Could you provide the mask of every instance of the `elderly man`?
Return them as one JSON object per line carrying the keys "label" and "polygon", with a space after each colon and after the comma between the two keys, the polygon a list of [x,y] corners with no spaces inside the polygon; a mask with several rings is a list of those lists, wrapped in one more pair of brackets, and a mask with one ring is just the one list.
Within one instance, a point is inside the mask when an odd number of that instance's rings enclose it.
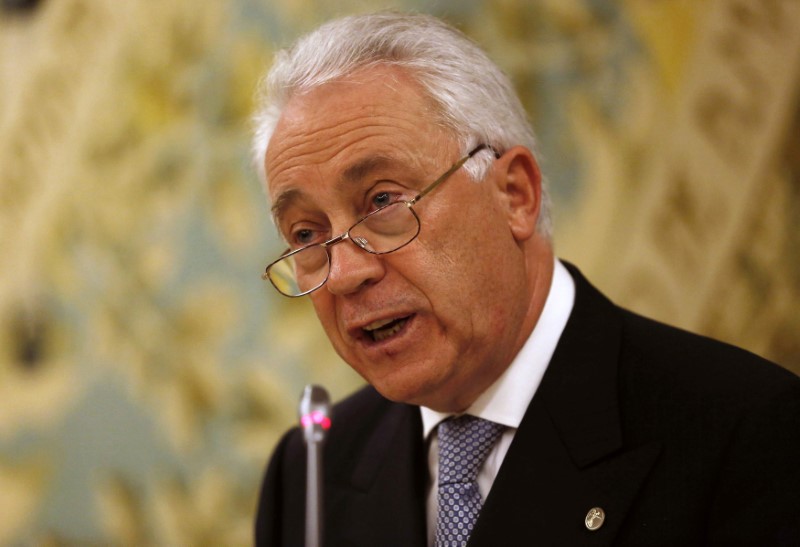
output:
{"label": "elderly man", "polygon": [[[341,19],[321,27],[278,56],[268,78],[255,141],[256,152],[264,167],[276,225],[290,247],[264,274],[287,297],[308,296],[335,349],[370,385],[337,405],[325,450],[325,544],[329,546],[502,545],[764,545],[797,543],[800,526],[800,381],[789,372],[740,350],[653,322],[616,307],[589,284],[576,268],[554,258],[547,197],[534,150],[534,137],[509,81],[475,44],[439,20],[421,15],[378,14]],[[303,545],[305,461],[302,433],[295,428],[276,447],[261,493],[255,534],[259,545]]]}

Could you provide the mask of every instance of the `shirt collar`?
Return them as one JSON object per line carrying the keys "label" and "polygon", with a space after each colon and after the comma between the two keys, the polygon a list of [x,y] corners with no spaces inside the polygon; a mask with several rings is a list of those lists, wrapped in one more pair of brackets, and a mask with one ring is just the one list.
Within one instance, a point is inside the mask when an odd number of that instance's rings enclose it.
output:
{"label": "shirt collar", "polygon": [[[523,416],[539,385],[571,313],[575,296],[575,287],[573,279],[561,262],[556,259],[551,287],[540,317],[530,336],[505,372],[485,391],[476,400],[464,413],[493,421],[512,428],[518,428]],[[452,414],[438,412],[426,407],[420,407],[425,439],[437,425]]]}

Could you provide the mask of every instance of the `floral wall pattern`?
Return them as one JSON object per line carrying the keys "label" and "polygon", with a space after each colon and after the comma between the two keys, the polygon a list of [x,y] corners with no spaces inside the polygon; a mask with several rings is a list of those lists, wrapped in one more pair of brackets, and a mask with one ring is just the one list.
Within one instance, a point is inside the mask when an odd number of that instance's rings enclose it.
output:
{"label": "floral wall pattern", "polygon": [[747,347],[800,373],[800,315],[800,164],[798,98],[800,59],[800,4],[791,1],[685,0],[402,1],[236,0],[150,2],[101,0],[0,1],[0,515],[0,545],[249,545],[255,499],[264,463],[280,434],[295,421],[296,400],[305,382],[323,383],[339,399],[361,382],[330,350],[308,304],[277,298],[258,278],[267,258],[279,251],[260,184],[249,158],[249,118],[254,90],[276,47],[334,15],[387,8],[417,9],[446,17],[483,45],[514,79],[534,123],[555,201],[557,254],[576,263],[614,299],[643,313]]}

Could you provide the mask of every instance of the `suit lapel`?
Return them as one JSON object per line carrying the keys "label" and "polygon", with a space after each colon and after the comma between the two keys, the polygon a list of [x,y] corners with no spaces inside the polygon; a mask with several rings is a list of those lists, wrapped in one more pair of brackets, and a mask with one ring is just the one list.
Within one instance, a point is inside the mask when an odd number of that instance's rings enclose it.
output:
{"label": "suit lapel", "polygon": [[417,407],[387,402],[384,415],[374,422],[370,433],[346,449],[350,456],[339,457],[340,464],[332,471],[334,477],[341,477],[343,482],[332,484],[327,502],[331,505],[328,512],[337,529],[338,545],[374,546],[425,546],[426,529],[425,512],[425,485],[427,470],[423,446],[421,418]]}
{"label": "suit lapel", "polygon": [[[535,543],[549,545],[611,545],[640,487],[660,452],[658,444],[628,449],[624,447],[618,406],[617,381],[622,335],[618,310],[586,281],[575,269],[568,265],[576,283],[575,306],[543,380],[525,415],[485,504],[469,546]],[[607,515],[603,524],[597,531],[589,531],[583,520],[593,507],[601,507]]]}

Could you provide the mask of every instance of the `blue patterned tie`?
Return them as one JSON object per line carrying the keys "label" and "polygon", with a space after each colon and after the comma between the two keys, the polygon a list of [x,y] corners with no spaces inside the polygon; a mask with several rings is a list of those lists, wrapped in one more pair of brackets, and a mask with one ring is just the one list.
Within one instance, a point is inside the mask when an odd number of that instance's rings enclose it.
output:
{"label": "blue patterned tie", "polygon": [[439,458],[438,495],[438,512],[435,539],[435,547],[462,547],[466,545],[482,506],[482,501],[476,480],[480,468],[505,427],[490,421],[466,415],[443,421],[438,427]]}

